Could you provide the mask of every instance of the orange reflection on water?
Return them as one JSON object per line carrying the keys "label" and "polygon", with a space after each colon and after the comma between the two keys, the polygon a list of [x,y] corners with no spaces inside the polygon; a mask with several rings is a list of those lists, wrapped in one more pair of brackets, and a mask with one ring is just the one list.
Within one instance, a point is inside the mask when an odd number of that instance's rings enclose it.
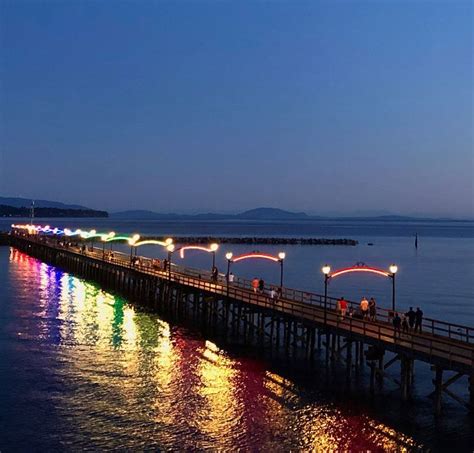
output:
{"label": "orange reflection on water", "polygon": [[223,437],[230,438],[238,432],[237,425],[239,422],[240,410],[238,397],[235,393],[235,389],[237,384],[236,379],[238,372],[234,367],[234,363],[213,343],[209,341],[205,341],[205,345],[200,351],[202,355],[198,365],[197,372],[200,378],[200,385],[197,390],[202,399],[202,403],[197,414],[199,421],[199,428],[208,436],[210,440],[216,442]]}

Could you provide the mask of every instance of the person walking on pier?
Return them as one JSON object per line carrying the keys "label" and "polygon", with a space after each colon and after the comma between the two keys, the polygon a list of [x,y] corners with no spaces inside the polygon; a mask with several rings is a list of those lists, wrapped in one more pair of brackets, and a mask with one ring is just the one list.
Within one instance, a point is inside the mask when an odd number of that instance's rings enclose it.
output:
{"label": "person walking on pier", "polygon": [[369,305],[369,303],[365,296],[364,296],[361,301],[360,304],[360,308],[362,315],[363,319],[367,319],[368,315]]}
{"label": "person walking on pier", "polygon": [[255,277],[252,281],[252,287],[254,291],[254,293],[257,293],[257,291],[259,287],[259,279]]}
{"label": "person walking on pier", "polygon": [[402,317],[402,331],[404,334],[408,334],[409,332],[409,325],[408,321],[407,316],[405,313]]}
{"label": "person walking on pier", "polygon": [[235,276],[234,275],[231,271],[230,274],[228,276],[228,280],[229,284],[232,284],[234,281]]}
{"label": "person walking on pier", "polygon": [[265,287],[264,281],[261,277],[258,283],[258,289],[260,293],[263,293],[264,291],[264,285]]}
{"label": "person walking on pier", "polygon": [[346,316],[347,308],[347,301],[343,298],[345,297],[341,297],[339,301],[340,309],[341,316],[344,317]]}
{"label": "person walking on pier", "polygon": [[369,302],[369,317],[370,321],[375,321],[376,319],[376,303],[374,298],[372,296]]}
{"label": "person walking on pier", "polygon": [[417,332],[421,333],[422,331],[423,312],[418,306],[417,309],[415,313],[415,327],[414,329],[415,333]]}
{"label": "person walking on pier", "polygon": [[396,312],[392,322],[394,327],[394,338],[401,337],[401,329],[400,331],[401,325],[401,319],[398,313]]}
{"label": "person walking on pier", "polygon": [[212,269],[212,273],[211,275],[212,281],[217,282],[218,276],[218,269],[215,265]]}
{"label": "person walking on pier", "polygon": [[273,302],[276,296],[276,292],[274,287],[271,287],[270,293],[270,297]]}
{"label": "person walking on pier", "polygon": [[406,316],[407,316],[410,329],[411,330],[413,330],[415,324],[416,314],[412,307],[411,306],[409,310],[406,314]]}

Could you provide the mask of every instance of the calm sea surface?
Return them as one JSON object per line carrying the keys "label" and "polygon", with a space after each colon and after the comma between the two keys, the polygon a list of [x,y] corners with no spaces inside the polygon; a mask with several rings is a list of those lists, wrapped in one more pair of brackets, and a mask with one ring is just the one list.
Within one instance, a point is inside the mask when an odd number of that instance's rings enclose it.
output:
{"label": "calm sea surface", "polygon": [[[169,324],[167,320],[130,305],[127,300],[102,290],[96,285],[6,247],[0,247],[0,451],[37,451],[120,448],[125,449],[296,450],[325,449],[386,451],[429,448],[443,452],[456,444],[456,451],[473,451],[473,421],[457,403],[445,399],[445,416],[434,419],[429,398],[432,374],[428,366],[419,365],[415,378],[414,401],[403,405],[397,398],[397,388],[387,384],[379,397],[369,399],[364,382],[348,391],[336,376],[327,380],[318,364],[280,363],[256,356],[252,351],[234,348],[189,327]],[[321,265],[328,262],[334,269],[360,262],[387,268],[393,261],[399,265],[397,280],[397,305],[404,310],[410,305],[421,306],[427,316],[474,326],[474,232],[472,223],[420,223],[312,222],[271,224],[263,222],[169,223],[140,221],[88,220],[48,221],[51,225],[162,235],[189,235],[346,237],[359,240],[359,246],[308,246],[258,247],[262,251],[285,251],[285,285],[315,291],[322,291]],[[375,296],[379,305],[388,306],[391,300],[391,283],[379,277],[349,277],[331,282],[330,294],[356,300],[363,296]],[[270,282],[279,280],[279,268],[267,263],[236,263],[233,273],[247,277],[261,276]],[[191,253],[181,264],[209,269],[210,257]],[[224,252],[250,251],[249,246],[227,245],[219,250],[218,265],[225,272]],[[141,254],[164,257],[160,249],[144,246]],[[467,399],[465,380],[452,389]],[[412,240],[415,232],[419,233],[419,247],[416,251]],[[6,230],[10,222],[0,220],[0,230]]]}

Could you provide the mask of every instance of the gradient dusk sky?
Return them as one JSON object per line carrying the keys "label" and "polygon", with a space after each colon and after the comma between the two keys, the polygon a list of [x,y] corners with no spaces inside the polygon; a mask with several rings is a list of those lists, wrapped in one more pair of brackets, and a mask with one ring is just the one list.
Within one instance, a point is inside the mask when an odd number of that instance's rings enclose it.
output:
{"label": "gradient dusk sky", "polygon": [[232,1],[46,1],[0,0],[0,112],[1,116],[0,195],[57,200],[110,210],[145,209],[167,212],[233,212],[262,205],[322,214],[342,214],[381,210],[396,213],[473,217],[473,1]]}

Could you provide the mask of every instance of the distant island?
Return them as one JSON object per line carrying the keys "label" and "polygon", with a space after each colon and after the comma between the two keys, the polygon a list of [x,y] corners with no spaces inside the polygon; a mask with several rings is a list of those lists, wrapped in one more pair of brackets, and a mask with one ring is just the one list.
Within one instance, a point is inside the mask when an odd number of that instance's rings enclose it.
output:
{"label": "distant island", "polygon": [[88,210],[89,208],[80,205],[70,204],[66,204],[61,202],[45,200],[37,199],[31,199],[15,197],[0,197],[0,205],[4,205],[12,207],[21,208],[30,208],[33,200],[36,208],[52,208],[65,209],[84,210]]}
{"label": "distant island", "polygon": [[[44,218],[58,218],[62,217],[73,218],[84,218],[88,217],[93,218],[108,218],[108,212],[88,209],[71,209],[49,208],[35,208],[35,217]],[[19,217],[23,218],[31,216],[31,212],[30,208],[23,207],[19,208],[5,205],[0,205],[0,217]]]}
{"label": "distant island", "polygon": [[[67,217],[74,218],[105,218],[109,217],[108,211],[96,210],[77,205],[69,205],[58,202],[43,200],[35,200],[34,205],[34,213],[35,217],[44,218],[63,218]],[[12,198],[0,197],[0,217],[12,217],[21,218],[30,217],[32,200],[21,198]]]}

